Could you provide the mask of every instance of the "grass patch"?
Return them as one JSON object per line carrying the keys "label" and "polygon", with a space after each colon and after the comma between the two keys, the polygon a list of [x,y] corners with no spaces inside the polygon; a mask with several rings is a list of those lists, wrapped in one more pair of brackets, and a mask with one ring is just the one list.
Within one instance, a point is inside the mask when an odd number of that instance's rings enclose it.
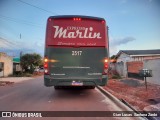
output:
{"label": "grass patch", "polygon": [[11,77],[31,77],[34,76],[30,73],[17,72],[15,72],[11,75],[8,76]]}
{"label": "grass patch", "polygon": [[118,74],[114,74],[113,76],[112,74],[112,79],[121,79],[121,76]]}

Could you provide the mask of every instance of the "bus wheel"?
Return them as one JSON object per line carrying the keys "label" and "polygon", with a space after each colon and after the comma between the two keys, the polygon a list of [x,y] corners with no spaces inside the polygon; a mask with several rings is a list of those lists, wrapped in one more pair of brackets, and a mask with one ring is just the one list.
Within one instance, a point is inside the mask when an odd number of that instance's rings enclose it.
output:
{"label": "bus wheel", "polygon": [[87,86],[88,89],[95,89],[95,86]]}
{"label": "bus wheel", "polygon": [[90,89],[95,89],[95,86],[90,86]]}
{"label": "bus wheel", "polygon": [[54,86],[55,91],[56,90],[60,89],[60,86]]}

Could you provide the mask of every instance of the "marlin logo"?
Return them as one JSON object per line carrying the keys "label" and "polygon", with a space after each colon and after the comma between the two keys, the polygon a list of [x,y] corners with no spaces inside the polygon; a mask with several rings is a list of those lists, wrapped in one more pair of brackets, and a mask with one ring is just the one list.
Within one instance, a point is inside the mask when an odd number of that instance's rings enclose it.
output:
{"label": "marlin logo", "polygon": [[55,29],[54,38],[90,38],[88,39],[94,38],[101,39],[102,38],[100,32],[93,32],[93,28],[92,27],[86,28],[82,31],[83,30],[76,30],[73,32],[69,32],[69,30],[65,29],[62,27],[57,26],[53,26]]}

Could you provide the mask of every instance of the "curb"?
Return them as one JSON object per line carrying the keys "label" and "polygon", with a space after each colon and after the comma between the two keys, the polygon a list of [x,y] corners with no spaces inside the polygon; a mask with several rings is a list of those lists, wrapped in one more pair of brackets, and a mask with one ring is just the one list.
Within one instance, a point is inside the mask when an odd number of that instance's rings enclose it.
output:
{"label": "curb", "polygon": [[126,111],[133,111],[133,109],[132,109],[128,106],[126,105],[120,100],[107,91],[101,87],[99,86],[96,87],[105,95],[110,99],[119,107]]}
{"label": "curb", "polygon": [[[139,112],[127,102],[126,101],[122,99],[120,100],[104,89],[100,86],[96,86],[103,94],[109,98],[119,107],[126,111],[133,111],[137,113],[141,113]],[[142,117],[143,119],[148,120],[159,120],[159,116],[158,118],[152,117]],[[143,111],[145,110],[141,111],[144,113],[148,111]]]}
{"label": "curb", "polygon": [[1,77],[0,82],[10,82],[19,83],[25,81],[27,81],[33,79],[33,77],[4,77],[6,78],[2,78]]}

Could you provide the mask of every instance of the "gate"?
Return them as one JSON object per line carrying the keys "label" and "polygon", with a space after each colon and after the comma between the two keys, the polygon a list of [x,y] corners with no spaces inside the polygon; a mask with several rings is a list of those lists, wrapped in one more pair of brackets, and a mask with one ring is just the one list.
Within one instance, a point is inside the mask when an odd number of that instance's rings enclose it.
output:
{"label": "gate", "polygon": [[0,62],[0,77],[4,77],[4,63],[2,62]]}

